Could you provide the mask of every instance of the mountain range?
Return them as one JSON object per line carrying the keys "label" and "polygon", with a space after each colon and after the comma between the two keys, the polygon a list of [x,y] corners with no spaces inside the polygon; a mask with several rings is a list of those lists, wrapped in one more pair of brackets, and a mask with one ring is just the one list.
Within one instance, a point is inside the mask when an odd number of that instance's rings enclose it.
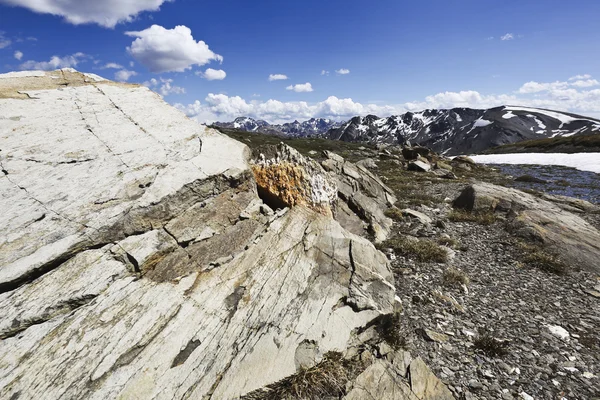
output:
{"label": "mountain range", "polygon": [[399,115],[381,118],[374,115],[358,116],[344,123],[340,123],[327,119],[312,119],[301,123],[297,121],[280,125],[271,125],[265,121],[245,117],[239,118],[230,123],[217,123],[218,126],[256,132],[289,136],[316,136],[337,140],[378,144],[419,144],[448,155],[479,153],[490,148],[527,140],[600,133],[600,120],[569,113],[535,108],[515,106],[501,106],[488,109],[455,108],[451,109],[430,109],[418,112],[409,112]]}
{"label": "mountain range", "polygon": [[319,118],[315,118],[302,122],[296,121],[289,123],[280,124],[276,125],[272,125],[263,120],[257,120],[247,117],[240,117],[231,122],[224,123],[220,122],[215,123],[216,126],[233,129],[237,129],[250,132],[259,132],[269,134],[297,137],[322,136],[332,129],[336,129],[342,126],[343,122],[337,122],[330,119]]}

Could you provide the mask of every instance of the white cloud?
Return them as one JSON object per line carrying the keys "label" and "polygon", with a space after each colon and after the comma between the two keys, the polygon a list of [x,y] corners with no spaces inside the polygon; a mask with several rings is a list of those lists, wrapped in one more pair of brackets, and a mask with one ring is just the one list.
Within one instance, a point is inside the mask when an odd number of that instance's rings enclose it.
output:
{"label": "white cloud", "polygon": [[197,101],[186,106],[177,103],[176,107],[201,122],[230,121],[239,116],[247,116],[268,121],[272,123],[280,123],[317,117],[329,118],[337,120],[346,120],[354,116],[372,114],[382,117],[401,114],[407,111],[418,111],[426,109],[463,107],[478,108],[489,108],[504,105],[518,105],[566,111],[592,117],[600,117],[600,89],[588,90],[569,86],[562,82],[534,83],[545,89],[538,91],[519,91],[509,94],[484,94],[471,90],[456,92],[443,92],[428,96],[422,100],[396,104],[383,105],[375,104],[362,104],[351,99],[342,99],[332,96],[320,102],[315,103],[299,102],[283,102],[272,99],[263,102],[256,100],[247,101],[238,96],[232,97],[222,94],[209,94],[203,102]]}
{"label": "white cloud", "polygon": [[209,68],[203,73],[199,71],[195,74],[201,76],[204,78],[210,81],[215,80],[222,80],[226,78],[226,72],[222,70],[217,70]]}
{"label": "white cloud", "polygon": [[286,75],[282,74],[270,74],[268,80],[271,81],[283,80],[287,80],[288,78]]}
{"label": "white cloud", "polygon": [[20,51],[15,51],[14,56],[14,58],[20,61],[23,57],[24,54]]}
{"label": "white cloud", "polygon": [[345,75],[350,73],[350,70],[348,69],[341,68],[343,69],[335,70],[336,74],[341,75]]}
{"label": "white cloud", "polygon": [[592,78],[592,76],[588,74],[581,74],[583,75],[578,75],[571,77],[568,79],[569,81],[580,80],[586,80]]}
{"label": "white cloud", "polygon": [[[4,36],[6,32],[0,31],[0,49],[2,49],[11,45],[12,41]],[[1,0],[0,1],[1,3]]]}
{"label": "white cloud", "polygon": [[21,64],[19,68],[23,70],[54,70],[64,68],[75,68],[80,63],[85,61],[85,59],[89,57],[83,53],[79,52],[72,55],[62,57],[56,56],[52,56],[49,61],[38,62],[33,60],[27,61]]}
{"label": "white cloud", "polygon": [[157,11],[163,3],[173,0],[70,0],[0,0],[0,4],[4,4],[23,7],[37,13],[46,14],[50,14],[63,17],[67,21],[75,25],[89,23],[95,23],[105,27],[112,28],[118,23],[131,21],[140,13],[146,11]]}
{"label": "white cloud", "polygon": [[581,88],[588,87],[596,86],[600,85],[599,81],[595,79],[588,79],[586,80],[578,80],[571,83],[572,86],[581,87]]}
{"label": "white cloud", "polygon": [[322,70],[321,73],[322,76],[327,76],[331,73],[330,72],[326,70]]}
{"label": "white cloud", "polygon": [[157,79],[153,78],[151,80],[143,83],[143,85],[148,87],[154,90],[159,93],[163,96],[167,96],[171,94],[185,94],[186,92],[184,88],[179,86],[172,85],[173,81],[172,79],[165,79],[161,78]]}
{"label": "white cloud", "polygon": [[308,83],[303,84],[289,85],[291,86],[286,87],[287,90],[291,90],[297,92],[312,92],[313,90],[311,83]]}
{"label": "white cloud", "polygon": [[103,66],[99,68],[104,69],[123,69],[124,67],[119,64],[115,63],[108,63]]}
{"label": "white cloud", "polygon": [[173,29],[167,29],[158,25],[153,25],[149,28],[136,32],[126,32],[127,36],[137,37],[126,50],[139,62],[155,73],[170,72],[182,72],[189,69],[194,65],[202,66],[212,61],[223,62],[223,57],[213,52],[204,41],[195,41],[189,28],[183,25],[177,26]]}
{"label": "white cloud", "polygon": [[519,89],[518,93],[525,94],[536,93],[550,90],[554,90],[563,89],[567,88],[569,84],[566,82],[560,82],[558,81],[550,83],[540,83],[533,81],[531,81],[526,83]]}
{"label": "white cloud", "polygon": [[515,38],[513,33],[508,33],[504,35],[499,38],[503,41],[513,40]]}
{"label": "white cloud", "polygon": [[117,71],[115,74],[115,79],[118,81],[125,82],[129,80],[132,77],[137,75],[137,72],[124,69],[123,70]]}

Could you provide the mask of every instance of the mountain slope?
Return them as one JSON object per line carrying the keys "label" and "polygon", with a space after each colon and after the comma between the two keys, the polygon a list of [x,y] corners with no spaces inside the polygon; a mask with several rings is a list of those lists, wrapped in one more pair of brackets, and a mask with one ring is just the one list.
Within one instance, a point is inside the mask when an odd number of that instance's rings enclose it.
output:
{"label": "mountain slope", "polygon": [[231,122],[219,122],[215,123],[216,126],[226,128],[237,129],[245,131],[296,137],[319,136],[328,132],[329,130],[339,128],[343,123],[337,122],[330,119],[319,118],[315,118],[302,122],[296,121],[289,123],[272,125],[263,120],[257,120],[247,117],[240,117]]}
{"label": "mountain slope", "polygon": [[566,137],[577,135],[600,133],[600,120],[562,112],[524,107],[503,106],[486,110],[463,108],[456,108],[448,110],[426,110],[415,113],[409,112],[401,115],[382,118],[371,115],[364,117],[356,117],[339,127],[328,132],[327,137],[337,140],[376,143],[417,143],[431,148],[436,151],[451,155],[481,152],[492,147],[519,142],[524,140],[539,139],[551,137]]}

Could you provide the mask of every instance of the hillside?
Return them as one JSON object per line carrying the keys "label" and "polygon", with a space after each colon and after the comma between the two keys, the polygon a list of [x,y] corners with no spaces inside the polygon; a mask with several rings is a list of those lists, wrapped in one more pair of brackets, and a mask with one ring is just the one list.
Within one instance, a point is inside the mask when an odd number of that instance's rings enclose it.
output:
{"label": "hillside", "polygon": [[0,326],[0,399],[243,399],[248,400],[361,399],[436,400],[491,398],[595,398],[600,368],[599,298],[600,206],[583,200],[509,188],[512,179],[463,156],[451,159],[422,147],[379,146],[312,138],[286,138],[199,125],[144,86],[111,82],[89,74],[67,69],[0,75]]}
{"label": "hillside", "polygon": [[217,122],[213,125],[217,127],[232,129],[236,129],[249,132],[257,132],[267,134],[290,137],[319,137],[323,135],[331,129],[338,128],[342,123],[331,120],[332,119],[314,118],[303,122],[295,121],[290,123],[278,124],[270,124],[263,120],[257,120],[247,117],[240,117],[231,122]]}
{"label": "hillside", "polygon": [[492,148],[482,152],[485,154],[529,153],[579,153],[600,152],[600,133],[593,135],[581,135],[565,137],[550,138],[524,141]]}
{"label": "hillside", "polygon": [[409,112],[402,115],[381,118],[371,115],[364,117],[356,117],[344,124],[339,128],[330,130],[326,135],[331,139],[346,141],[377,143],[419,144],[448,155],[481,153],[489,148],[534,139],[540,139],[552,137],[565,137],[600,133],[600,121],[595,119],[562,112],[522,107],[504,106],[486,110],[459,108],[448,110],[427,110],[415,113]]}

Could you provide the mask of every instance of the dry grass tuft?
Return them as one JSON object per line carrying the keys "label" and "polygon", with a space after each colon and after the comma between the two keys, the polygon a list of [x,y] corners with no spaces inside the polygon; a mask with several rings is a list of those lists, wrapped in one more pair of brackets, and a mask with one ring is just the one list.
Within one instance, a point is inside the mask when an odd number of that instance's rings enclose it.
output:
{"label": "dry grass tuft", "polygon": [[457,239],[449,237],[442,237],[438,239],[438,244],[443,245],[453,249],[457,249],[461,247],[460,243]]}
{"label": "dry grass tuft", "polygon": [[470,280],[468,276],[462,271],[455,268],[449,268],[444,271],[442,278],[445,285],[450,286],[459,285],[463,285],[467,286],[470,284]]}
{"label": "dry grass tuft", "polygon": [[401,210],[395,207],[394,207],[387,209],[385,212],[385,216],[389,217],[395,221],[400,221],[404,218],[403,214]]}
{"label": "dry grass tuft", "polygon": [[447,262],[448,254],[446,250],[431,240],[410,239],[405,236],[400,236],[386,241],[379,245],[380,248],[392,248],[397,255],[401,255],[409,257],[414,257],[417,261],[424,262],[430,262],[443,263]]}
{"label": "dry grass tuft", "polygon": [[558,256],[549,252],[537,245],[532,245],[521,242],[517,245],[521,253],[520,256],[522,262],[528,265],[539,269],[545,272],[560,275],[566,275],[569,271],[569,267],[558,258]]}
{"label": "dry grass tuft", "polygon": [[465,210],[457,209],[453,209],[448,216],[448,219],[453,222],[472,222],[477,223],[483,225],[492,225],[496,220],[496,216],[492,211],[482,212],[470,212]]}
{"label": "dry grass tuft", "polygon": [[256,390],[242,397],[243,400],[282,400],[301,399],[316,400],[329,397],[340,398],[345,394],[346,384],[360,374],[364,367],[360,361],[344,359],[341,353],[335,352],[329,352],[325,354],[323,361],[311,368],[303,369],[292,375],[264,388]]}

